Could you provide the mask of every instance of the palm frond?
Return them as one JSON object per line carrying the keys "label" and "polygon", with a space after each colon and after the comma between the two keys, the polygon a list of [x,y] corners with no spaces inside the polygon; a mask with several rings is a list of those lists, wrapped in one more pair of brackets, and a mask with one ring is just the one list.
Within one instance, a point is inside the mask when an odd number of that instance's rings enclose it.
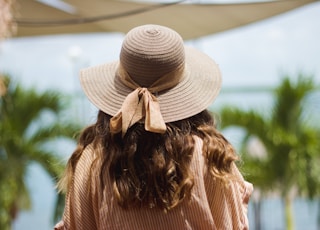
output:
{"label": "palm frond", "polygon": [[[241,146],[242,158],[244,162],[244,169],[248,172],[248,176],[258,187],[267,189],[276,188],[284,194],[288,193],[293,186],[297,187],[299,192],[305,194],[310,197],[320,193],[319,175],[319,171],[316,166],[315,162],[320,163],[319,131],[319,126],[311,125],[302,118],[307,117],[306,98],[317,89],[312,76],[305,76],[300,74],[295,82],[286,76],[274,92],[275,102],[272,108],[266,108],[266,111],[271,111],[271,115],[259,113],[253,110],[243,110],[240,108],[227,106],[221,109],[222,127],[237,126],[241,127],[247,132]],[[246,152],[246,146],[250,137],[257,136],[263,143],[267,150],[267,157],[263,159],[259,159]]]}
{"label": "palm frond", "polygon": [[290,78],[287,76],[284,78],[282,83],[275,92],[276,101],[274,106],[273,111],[272,119],[276,126],[280,126],[286,130],[294,130],[296,125],[301,118],[302,113],[303,109],[303,101],[311,91],[315,89],[314,83],[311,77],[308,77],[300,75],[299,76],[296,82],[290,81]]}
{"label": "palm frond", "polygon": [[[255,135],[259,137],[265,135],[268,130],[268,125],[269,127],[268,121],[261,114],[256,112],[252,110],[246,111],[244,111],[238,108],[228,107],[223,107],[220,113],[221,119],[221,127],[236,126],[243,127],[246,131],[252,135]],[[259,127],[259,129],[256,128]]]}
{"label": "palm frond", "polygon": [[75,123],[62,123],[64,124],[58,123],[54,123],[46,126],[41,126],[29,137],[28,138],[30,142],[37,143],[43,143],[58,138],[68,138],[72,139],[76,138],[76,137],[79,132],[81,128],[79,124]]}
{"label": "palm frond", "polygon": [[[28,207],[30,203],[30,199],[24,179],[27,172],[28,166],[32,163],[40,164],[53,180],[56,182],[64,169],[65,164],[58,156],[52,142],[58,142],[62,139],[67,140],[74,140],[74,136],[81,126],[67,119],[62,120],[61,116],[64,111],[66,104],[61,102],[61,98],[66,96],[54,91],[39,92],[34,89],[26,89],[21,86],[10,81],[10,78],[6,78],[5,82],[6,92],[0,97],[0,194],[0,227],[10,226],[11,221],[15,218],[15,215],[10,215],[11,210],[19,211],[20,209]],[[61,213],[61,203],[57,208],[56,213]],[[52,148],[48,147],[51,144]]]}

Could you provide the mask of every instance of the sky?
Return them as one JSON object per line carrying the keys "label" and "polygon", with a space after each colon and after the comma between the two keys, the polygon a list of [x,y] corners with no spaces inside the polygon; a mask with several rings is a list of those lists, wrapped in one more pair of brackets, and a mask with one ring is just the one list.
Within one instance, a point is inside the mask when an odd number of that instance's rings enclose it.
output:
{"label": "sky", "polygon": [[[223,77],[222,93],[216,102],[217,104],[234,103],[243,106],[255,107],[261,109],[270,102],[269,95],[262,94],[258,97],[252,94],[248,94],[243,97],[223,93],[225,89],[236,87],[274,87],[280,82],[283,75],[288,74],[293,80],[299,72],[309,75],[314,75],[316,82],[320,84],[320,2],[316,2],[273,18],[221,33],[186,42],[186,44],[194,46],[212,57],[220,66]],[[0,72],[9,74],[27,87],[35,87],[40,90],[53,89],[68,93],[79,93],[80,89],[77,77],[78,68],[99,64],[117,59],[121,45],[123,34],[115,33],[100,33],[98,34],[49,36],[26,38],[14,38],[0,43]],[[27,180],[31,191],[33,202],[33,208],[30,212],[22,213],[14,225],[14,230],[31,229],[30,225],[35,225],[44,230],[51,229],[52,225],[50,221],[54,200],[54,185],[38,166],[34,165],[30,168]],[[68,158],[68,152],[63,157]]]}

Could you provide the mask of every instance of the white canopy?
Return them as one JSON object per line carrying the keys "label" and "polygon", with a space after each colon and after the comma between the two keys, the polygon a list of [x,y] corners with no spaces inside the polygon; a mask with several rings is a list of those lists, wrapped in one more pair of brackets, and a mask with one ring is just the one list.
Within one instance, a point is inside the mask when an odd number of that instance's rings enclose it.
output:
{"label": "white canopy", "polygon": [[241,26],[261,20],[292,10],[315,1],[316,0],[283,0],[264,2],[248,3],[226,4],[193,4],[186,2],[162,3],[118,1],[114,0],[65,0],[63,10],[41,3],[45,0],[16,0],[17,8],[17,13],[15,19],[18,26],[16,36],[30,36],[75,33],[106,32],[121,32],[125,33],[130,29],[138,25],[150,23],[164,25],[172,28],[179,32],[185,40],[197,38],[203,36],[220,32]]}

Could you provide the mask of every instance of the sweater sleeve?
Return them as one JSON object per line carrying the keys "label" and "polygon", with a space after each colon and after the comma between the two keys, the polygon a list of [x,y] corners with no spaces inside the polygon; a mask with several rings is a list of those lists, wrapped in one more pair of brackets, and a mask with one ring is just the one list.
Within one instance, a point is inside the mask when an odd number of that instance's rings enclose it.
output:
{"label": "sweater sleeve", "polygon": [[249,226],[247,214],[247,210],[249,199],[253,190],[252,184],[246,182],[235,164],[233,162],[232,169],[232,173],[233,175],[229,182],[224,182],[220,179],[214,177],[208,173],[205,175],[205,179],[207,196],[214,221],[217,229],[222,229],[245,230],[249,229]]}
{"label": "sweater sleeve", "polygon": [[66,197],[66,201],[65,208],[63,216],[63,220],[56,225],[54,229],[61,230],[69,230],[76,229],[78,230],[97,229],[98,221],[98,208],[96,191],[95,175],[93,174],[92,165],[94,158],[94,151],[90,145],[84,151],[81,156],[76,166],[75,172],[72,179],[72,182],[68,190]]}

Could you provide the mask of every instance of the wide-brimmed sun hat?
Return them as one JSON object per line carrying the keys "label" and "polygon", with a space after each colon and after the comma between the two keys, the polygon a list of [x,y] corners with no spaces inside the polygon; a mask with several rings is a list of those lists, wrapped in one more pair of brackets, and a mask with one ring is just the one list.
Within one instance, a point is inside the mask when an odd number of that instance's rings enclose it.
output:
{"label": "wide-brimmed sun hat", "polygon": [[209,107],[217,96],[221,87],[221,74],[218,66],[210,57],[194,48],[184,46],[183,40],[179,34],[170,28],[158,25],[144,25],[134,28],[128,32],[123,41],[119,60],[97,66],[87,68],[80,71],[80,81],[83,89],[88,98],[97,108],[113,117],[111,127],[114,132],[122,131],[123,135],[131,125],[139,121],[145,122],[147,130],[161,133],[165,131],[165,123],[181,120],[195,115]]}

